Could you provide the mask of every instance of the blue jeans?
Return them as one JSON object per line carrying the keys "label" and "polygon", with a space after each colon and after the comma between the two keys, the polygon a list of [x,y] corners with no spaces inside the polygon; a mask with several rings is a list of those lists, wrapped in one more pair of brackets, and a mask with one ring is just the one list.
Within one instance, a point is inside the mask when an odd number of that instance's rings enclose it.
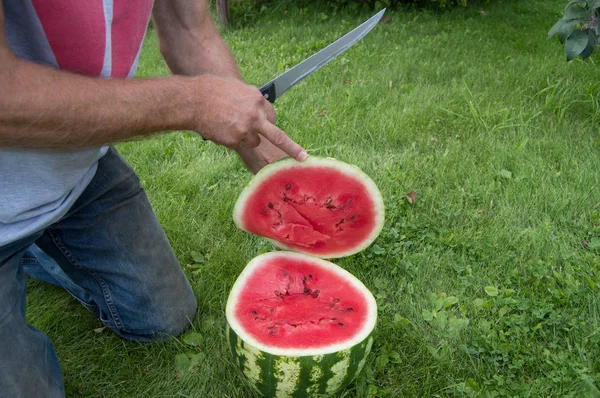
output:
{"label": "blue jeans", "polygon": [[63,218],[43,231],[0,248],[0,397],[63,397],[64,389],[60,368],[53,346],[45,334],[26,323],[25,316],[26,284],[25,274],[62,287],[98,317],[104,325],[123,338],[144,342],[179,334],[189,326],[197,308],[196,298],[181,268],[134,172],[112,147],[100,161],[96,174],[83,194]]}

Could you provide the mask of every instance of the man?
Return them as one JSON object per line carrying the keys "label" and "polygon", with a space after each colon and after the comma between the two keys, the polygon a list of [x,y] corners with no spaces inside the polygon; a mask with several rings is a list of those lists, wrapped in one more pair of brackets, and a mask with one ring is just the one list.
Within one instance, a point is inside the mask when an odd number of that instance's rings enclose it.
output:
{"label": "man", "polygon": [[[25,322],[25,272],[37,278],[64,287],[113,331],[124,338],[145,341],[181,333],[193,319],[197,303],[134,172],[109,143],[169,130],[194,130],[206,139],[236,150],[252,172],[287,154],[302,162],[307,153],[274,125],[274,111],[258,90],[243,83],[230,53],[210,20],[205,0],[1,0],[0,5],[0,395],[10,397],[61,397],[64,390],[58,362],[49,338]],[[142,41],[151,12],[160,41],[160,50],[174,76],[133,80],[125,79],[134,75]]]}

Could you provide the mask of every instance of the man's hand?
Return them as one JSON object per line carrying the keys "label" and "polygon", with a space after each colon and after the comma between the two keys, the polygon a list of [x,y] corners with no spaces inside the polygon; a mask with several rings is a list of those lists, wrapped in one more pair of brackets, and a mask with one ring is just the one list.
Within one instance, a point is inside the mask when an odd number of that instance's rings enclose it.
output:
{"label": "man's hand", "polygon": [[275,146],[270,142],[266,140],[262,140],[258,147],[253,148],[249,148],[243,145],[239,146],[236,151],[248,169],[256,174],[262,168],[271,163],[281,159],[287,154]]}
{"label": "man's hand", "polygon": [[[258,147],[263,141],[268,141],[271,145],[262,143],[261,153],[255,153],[253,157],[263,157],[264,162],[270,157],[279,157],[278,149],[284,153],[300,161],[306,158],[306,151],[287,136],[284,132],[274,125],[275,115],[271,105],[255,87],[249,86],[237,79],[212,75],[201,75],[194,80],[198,86],[199,106],[195,115],[192,128],[204,138],[231,149],[246,148],[241,151],[251,156],[249,149]],[[253,171],[259,166],[258,159],[249,159],[252,163],[250,167]]]}
{"label": "man's hand", "polygon": [[[267,164],[288,155],[295,157],[301,149],[274,126],[275,114],[270,103],[262,98],[258,90],[252,87],[241,85],[242,79],[227,45],[219,35],[210,17],[206,0],[156,0],[154,8],[154,23],[158,33],[161,51],[171,71],[175,74],[190,76],[207,75],[200,78],[210,89],[209,93],[214,99],[205,99],[214,107],[225,105],[224,111],[217,115],[199,114],[196,129],[203,137],[235,149],[249,169],[255,173]],[[230,135],[228,126],[237,122],[235,134]],[[238,84],[229,80],[218,80],[216,76],[233,78],[239,80]],[[245,126],[251,127],[248,131],[236,130]],[[197,110],[205,113],[207,108],[203,106]],[[264,123],[265,117],[271,124]]]}

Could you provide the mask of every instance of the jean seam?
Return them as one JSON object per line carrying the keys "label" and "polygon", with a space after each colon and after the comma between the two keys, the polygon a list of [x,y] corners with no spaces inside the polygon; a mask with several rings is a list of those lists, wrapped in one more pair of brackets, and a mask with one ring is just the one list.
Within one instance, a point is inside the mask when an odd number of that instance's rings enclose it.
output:
{"label": "jean seam", "polygon": [[124,328],[112,299],[108,286],[104,280],[94,272],[80,265],[71,254],[67,247],[62,242],[56,233],[48,228],[48,232],[53,242],[58,248],[69,262],[76,268],[84,271],[87,273],[98,282],[102,290],[104,299],[117,328],[122,331],[128,332],[128,330]]}

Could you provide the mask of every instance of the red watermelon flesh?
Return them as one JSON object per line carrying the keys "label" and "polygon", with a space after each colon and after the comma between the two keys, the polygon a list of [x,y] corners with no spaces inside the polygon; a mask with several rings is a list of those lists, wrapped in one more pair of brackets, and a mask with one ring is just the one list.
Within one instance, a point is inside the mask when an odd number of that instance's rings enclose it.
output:
{"label": "red watermelon flesh", "polygon": [[348,341],[362,331],[369,316],[369,303],[365,298],[365,294],[356,285],[339,273],[320,265],[319,260],[300,255],[291,255],[281,251],[281,255],[270,255],[245,278],[242,289],[237,294],[234,312],[235,317],[245,332],[262,345],[282,349],[290,348],[303,349],[319,348]]}
{"label": "red watermelon flesh", "polygon": [[[251,187],[252,193],[243,198],[243,211],[239,211],[239,219],[235,221],[246,231],[275,240],[284,248],[321,257],[339,257],[360,251],[378,235],[383,221],[383,206],[379,192],[371,180],[358,169],[338,161],[308,158],[304,163],[288,163],[290,167],[284,167],[271,172],[257,184]],[[338,164],[343,164],[347,170],[340,170]]]}

